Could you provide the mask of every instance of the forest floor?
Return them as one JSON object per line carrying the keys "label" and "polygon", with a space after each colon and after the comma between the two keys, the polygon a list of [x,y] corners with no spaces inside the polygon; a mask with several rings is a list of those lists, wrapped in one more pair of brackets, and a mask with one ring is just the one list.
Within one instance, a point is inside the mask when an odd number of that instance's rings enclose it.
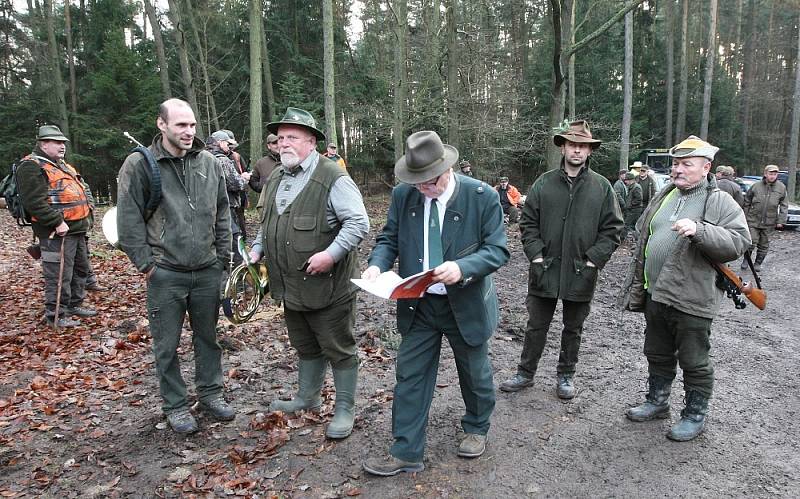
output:
{"label": "forest floor", "polygon": [[[354,434],[342,441],[325,440],[323,427],[332,416],[333,384],[329,373],[321,412],[288,417],[268,413],[266,406],[271,399],[292,394],[296,380],[296,356],[289,345],[280,309],[264,306],[254,320],[235,327],[222,318],[226,396],[238,410],[235,422],[217,424],[198,412],[201,431],[188,437],[170,432],[161,413],[144,304],[145,286],[124,255],[105,244],[98,227],[91,235],[92,261],[102,284],[111,286],[111,292],[90,294],[87,304],[101,312],[78,328],[54,332],[42,324],[42,283],[39,265],[26,255],[30,229],[18,229],[4,210],[0,224],[0,497],[135,497],[222,496],[331,498],[354,496],[389,498],[422,497],[503,498],[507,497],[796,496],[800,479],[800,338],[798,324],[798,232],[777,232],[762,278],[769,297],[767,311],[737,310],[725,299],[713,324],[712,349],[717,381],[705,433],[691,443],[673,443],[664,437],[683,405],[680,373],[672,391],[672,419],[633,424],[624,417],[624,409],[643,400],[648,369],[642,353],[644,322],[642,315],[620,312],[614,304],[630,258],[630,249],[622,246],[602,272],[592,312],[587,321],[576,378],[579,394],[569,402],[555,396],[555,373],[561,324],[559,306],[534,386],[515,394],[498,393],[486,454],[470,461],[456,456],[463,405],[450,348],[444,347],[428,428],[424,472],[377,479],[361,469],[363,459],[386,452],[391,442],[391,406],[397,338],[393,303],[360,294],[356,332],[361,366]],[[496,385],[515,372],[527,317],[525,306],[527,267],[516,226],[508,227],[511,262],[496,273],[502,321],[490,344]],[[386,196],[367,200],[374,226],[360,253],[363,262],[385,217]],[[185,380],[193,379],[191,332],[185,329],[180,349]]]}

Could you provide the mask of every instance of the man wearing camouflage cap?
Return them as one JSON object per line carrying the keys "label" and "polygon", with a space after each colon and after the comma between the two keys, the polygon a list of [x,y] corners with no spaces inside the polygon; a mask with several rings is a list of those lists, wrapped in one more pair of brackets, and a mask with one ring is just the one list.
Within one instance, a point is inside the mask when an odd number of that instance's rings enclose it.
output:
{"label": "man wearing camouflage cap", "polygon": [[710,262],[725,263],[740,257],[751,242],[743,212],[732,197],[717,188],[716,178],[710,173],[711,164],[718,148],[693,135],[670,149],[672,159],[672,182],[658,193],[637,223],[640,236],[621,297],[621,306],[628,310],[645,313],[646,323],[644,353],[648,362],[648,392],[645,402],[626,411],[628,419],[639,422],[670,417],[669,398],[678,363],[683,371],[686,406],[681,413],[681,419],[670,430],[666,437],[678,441],[687,441],[696,437],[703,431],[714,382],[714,370],[709,356],[711,324],[723,292],[715,286],[716,272]]}
{"label": "man wearing camouflage cap", "polygon": [[[743,208],[745,212],[752,242],[748,254],[757,249],[754,269],[760,272],[768,251],[770,238],[776,229],[782,229],[788,215],[788,207],[786,186],[777,180],[779,169],[777,165],[766,165],[762,179],[754,184],[745,195]],[[744,258],[741,268],[746,269],[748,264]]]}

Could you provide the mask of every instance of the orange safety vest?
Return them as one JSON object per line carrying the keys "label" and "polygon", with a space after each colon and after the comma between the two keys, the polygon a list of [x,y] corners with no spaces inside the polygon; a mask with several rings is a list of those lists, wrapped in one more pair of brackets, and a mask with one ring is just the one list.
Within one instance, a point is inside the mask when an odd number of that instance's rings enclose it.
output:
{"label": "orange safety vest", "polygon": [[[48,202],[53,209],[61,212],[65,221],[76,221],[88,217],[90,213],[89,202],[79,175],[75,169],[66,162],[62,162],[63,168],[57,166],[45,158],[35,155],[29,155],[22,159],[35,161],[47,175],[48,181]],[[32,217],[32,221],[36,221],[36,217]]]}

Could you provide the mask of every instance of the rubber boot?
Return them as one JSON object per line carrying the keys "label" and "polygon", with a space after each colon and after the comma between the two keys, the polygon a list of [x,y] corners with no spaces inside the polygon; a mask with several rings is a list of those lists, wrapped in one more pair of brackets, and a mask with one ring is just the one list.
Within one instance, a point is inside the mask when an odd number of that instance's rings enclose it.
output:
{"label": "rubber boot", "polygon": [[649,390],[644,403],[628,409],[626,412],[626,417],[632,421],[640,422],[668,418],[670,414],[669,398],[671,389],[672,380],[656,375],[650,374],[648,380]]}
{"label": "rubber boot", "polygon": [[279,400],[275,400],[270,404],[269,409],[271,411],[293,412],[317,408],[321,405],[321,392],[327,365],[325,358],[321,357],[316,359],[306,360],[300,359],[298,377],[299,387],[298,392],[292,400],[287,401]]}
{"label": "rubber boot", "polygon": [[705,418],[708,408],[708,398],[699,392],[689,389],[686,393],[686,406],[681,413],[681,420],[673,426],[666,436],[673,441],[688,441],[694,439],[704,430]]}
{"label": "rubber boot", "polygon": [[354,422],[355,396],[357,380],[358,365],[351,368],[343,369],[332,369],[336,391],[335,406],[335,414],[333,419],[326,429],[326,437],[333,439],[342,439],[347,437],[351,434]]}

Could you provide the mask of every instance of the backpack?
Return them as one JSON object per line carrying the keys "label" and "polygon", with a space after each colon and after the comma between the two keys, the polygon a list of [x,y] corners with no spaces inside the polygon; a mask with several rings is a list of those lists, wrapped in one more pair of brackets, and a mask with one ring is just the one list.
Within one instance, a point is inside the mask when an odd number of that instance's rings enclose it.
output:
{"label": "backpack", "polygon": [[6,206],[16,221],[19,226],[31,226],[29,217],[25,210],[20,198],[16,173],[17,171],[17,165],[16,163],[11,166],[11,173],[4,177],[0,185],[0,194],[5,200]]}

